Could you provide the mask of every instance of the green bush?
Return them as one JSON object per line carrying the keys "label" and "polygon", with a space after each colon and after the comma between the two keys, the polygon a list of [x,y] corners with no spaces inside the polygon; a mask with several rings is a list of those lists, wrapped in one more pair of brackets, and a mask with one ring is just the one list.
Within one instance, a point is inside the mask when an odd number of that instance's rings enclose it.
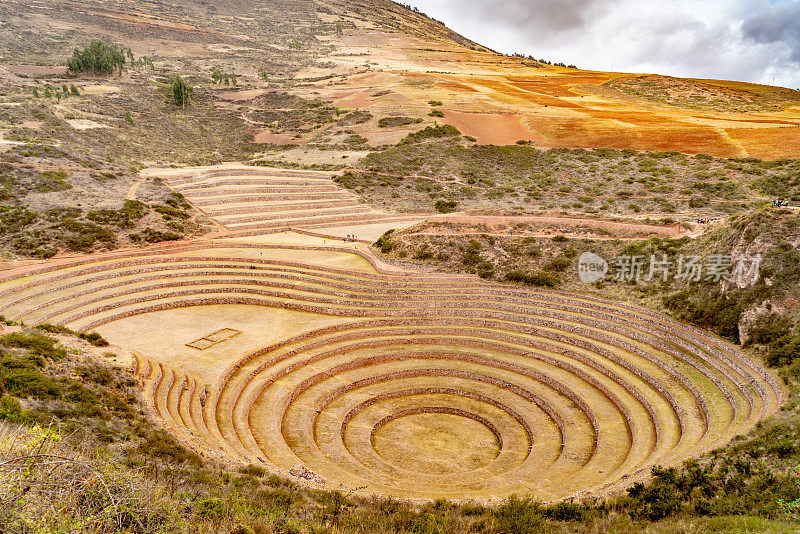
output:
{"label": "green bush", "polygon": [[428,115],[431,117],[440,118],[444,118],[446,114],[442,111],[438,109],[433,109]]}
{"label": "green bush", "polygon": [[166,432],[162,430],[157,430],[147,435],[144,441],[139,445],[138,450],[143,453],[151,457],[178,463],[186,463],[198,466],[202,464],[200,457],[194,453],[187,450],[178,443]]}
{"label": "green bush", "polygon": [[433,259],[434,255],[433,251],[430,250],[430,246],[426,243],[423,243],[417,251],[413,256],[413,259],[423,261]]}
{"label": "green bush", "polygon": [[42,229],[36,229],[31,231],[27,231],[15,237],[11,243],[11,248],[16,252],[23,255],[45,259],[55,256],[58,252],[58,248],[52,242],[54,237],[46,231]]}
{"label": "green bush", "polygon": [[35,191],[41,193],[59,192],[71,189],[72,185],[67,181],[68,173],[64,170],[48,170],[41,173],[38,179],[35,187]]}
{"label": "green bush", "polygon": [[4,234],[17,232],[23,228],[32,224],[39,218],[35,212],[23,207],[0,205],[0,235]]}
{"label": "green bush", "polygon": [[559,272],[564,272],[568,269],[571,264],[571,260],[564,256],[560,256],[550,260],[544,264],[542,268],[546,271]]}
{"label": "green bush", "polygon": [[130,238],[135,241],[143,241],[149,243],[156,243],[168,241],[175,241],[180,239],[182,236],[174,232],[164,231],[160,231],[150,228],[146,228],[139,234],[131,234]]}
{"label": "green bush", "polygon": [[60,394],[60,390],[56,382],[35,369],[29,368],[19,368],[17,369],[3,370],[0,376],[0,384],[3,390],[17,397],[32,397],[42,399],[47,399],[58,398]]}
{"label": "green bush", "polygon": [[4,420],[12,423],[19,424],[27,422],[28,418],[27,414],[23,411],[19,401],[12,397],[5,395],[0,398],[0,420]]}
{"label": "green bush", "polygon": [[53,360],[62,359],[66,354],[66,350],[58,346],[56,340],[50,337],[32,331],[30,332],[21,332],[9,334],[0,338],[0,345],[7,348],[12,348],[25,349],[34,355]]}
{"label": "green bush", "polygon": [[720,293],[716,285],[706,285],[683,290],[667,296],[663,300],[665,307],[677,315],[680,319],[714,331],[721,336],[739,343],[739,333],[738,324],[745,307],[735,295],[728,295]]}
{"label": "green bush", "polygon": [[378,124],[379,128],[401,127],[413,124],[418,124],[424,121],[420,118],[415,118],[404,116],[397,116],[393,117],[386,117],[379,119]]}
{"label": "green bush", "polygon": [[429,126],[418,132],[410,134],[400,142],[403,144],[418,142],[428,139],[444,138],[447,137],[460,136],[461,132],[453,126],[449,125],[439,125],[435,126]]}
{"label": "green bush", "polygon": [[382,235],[375,243],[375,247],[379,249],[382,254],[388,254],[397,247],[395,245],[392,241],[391,237],[395,230],[389,230]]}
{"label": "green bush", "polygon": [[557,521],[568,522],[582,522],[587,515],[588,509],[586,506],[576,503],[563,501],[549,507],[544,510],[544,516],[549,519]]}
{"label": "green bush", "polygon": [[111,45],[99,40],[93,42],[82,51],[75,49],[72,56],[67,63],[67,68],[70,73],[75,74],[81,73],[106,74],[110,74],[118,69],[121,73],[126,61],[122,48],[116,45]]}
{"label": "green bush", "polygon": [[90,332],[88,333],[81,333],[78,337],[87,341],[91,344],[98,347],[105,347],[110,345],[99,333],[95,332]]}
{"label": "green bush", "polygon": [[13,176],[6,174],[0,176],[0,202],[6,201],[15,198],[16,188],[17,183],[15,178]]}
{"label": "green bush", "polygon": [[747,344],[760,344],[765,345],[770,344],[788,335],[792,329],[792,323],[786,318],[774,313],[760,316],[753,322],[748,331],[749,339]]}
{"label": "green bush", "polygon": [[125,200],[123,207],[119,210],[110,210],[106,209],[100,210],[92,210],[87,213],[86,218],[95,223],[105,225],[114,225],[124,229],[134,228],[139,220],[146,215],[148,208],[144,203],[134,200]]}
{"label": "green bush", "polygon": [[42,215],[44,219],[50,222],[59,222],[66,218],[76,219],[81,216],[82,210],[75,207],[60,207],[56,208],[52,208],[45,211]]}
{"label": "green bush", "polygon": [[536,287],[540,287],[553,288],[558,286],[560,281],[557,276],[548,273],[540,272],[530,273],[520,270],[509,271],[505,276],[505,280],[509,282],[520,283]]}
{"label": "green bush", "polygon": [[710,204],[710,200],[708,198],[701,196],[693,196],[689,201],[689,208],[699,208],[706,207]]}
{"label": "green bush", "polygon": [[483,258],[481,257],[480,252],[482,247],[480,242],[474,239],[472,239],[464,250],[464,254],[462,258],[462,264],[468,266],[472,265],[476,265],[482,262]]}
{"label": "green bush", "polygon": [[116,241],[115,234],[111,231],[101,226],[91,223],[83,223],[70,218],[64,218],[58,228],[64,230],[70,233],[64,236],[65,245],[71,250],[79,252],[91,252],[98,241],[105,244],[110,245]]}
{"label": "green bush", "polygon": [[492,531],[498,534],[524,534],[545,533],[550,531],[542,512],[542,508],[539,503],[528,500],[522,500],[517,497],[512,495],[505,503],[494,510],[493,514],[495,521],[495,529]]}
{"label": "green bush", "polygon": [[453,200],[437,200],[435,204],[435,208],[438,212],[443,213],[451,213],[455,211],[458,205],[458,202]]}
{"label": "green bush", "polygon": [[495,275],[495,267],[493,263],[489,261],[482,261],[476,266],[476,271],[479,277],[485,279],[492,279]]}
{"label": "green bush", "polygon": [[765,360],[768,365],[774,367],[788,366],[800,360],[800,336],[788,334],[779,338],[770,344]]}

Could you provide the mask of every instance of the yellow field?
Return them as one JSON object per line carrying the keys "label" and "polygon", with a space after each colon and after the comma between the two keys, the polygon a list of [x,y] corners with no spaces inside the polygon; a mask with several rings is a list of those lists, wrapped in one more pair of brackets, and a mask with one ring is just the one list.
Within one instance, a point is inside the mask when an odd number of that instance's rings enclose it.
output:
{"label": "yellow field", "polygon": [[[625,92],[614,82],[637,85],[640,75],[576,70],[550,66],[532,67],[530,62],[467,49],[445,42],[436,42],[436,51],[432,51],[431,42],[397,34],[382,40],[357,34],[329,40],[342,52],[331,57],[343,70],[357,66],[352,56],[363,52],[372,64],[369,72],[346,78],[345,83],[320,84],[299,93],[318,94],[345,108],[369,109],[376,116],[400,112],[413,116],[429,110],[428,100],[440,100],[445,117],[437,120],[453,125],[484,144],[512,144],[524,139],[542,147],[607,147],[641,150],[673,150],[688,153],[704,153],[721,157],[753,157],[767,159],[800,156],[800,94],[783,89],[752,84],[706,80],[680,80],[664,77],[644,77],[668,93],[674,85],[676,94],[662,100],[642,91]],[[706,95],[711,109],[696,105],[691,95]],[[368,138],[380,133],[368,127],[358,132]],[[375,92],[388,89],[390,94],[374,98]],[[679,91],[692,93],[683,100]]]}

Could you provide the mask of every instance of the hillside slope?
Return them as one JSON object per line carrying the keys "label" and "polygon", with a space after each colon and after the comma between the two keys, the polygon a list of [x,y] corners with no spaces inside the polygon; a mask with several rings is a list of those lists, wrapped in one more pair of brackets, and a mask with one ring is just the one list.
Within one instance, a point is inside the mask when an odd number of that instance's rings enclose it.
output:
{"label": "hillside slope", "polygon": [[[62,2],[52,6],[11,1],[1,6],[3,43],[0,47],[5,70],[28,77],[49,72],[40,65],[62,65],[73,47],[97,36],[132,48],[135,54],[151,56],[159,68],[170,68],[205,76],[214,64],[236,69],[242,86],[261,88],[267,80],[298,96],[323,99],[341,109],[368,111],[374,118],[348,128],[372,147],[395,142],[415,127],[380,127],[377,120],[388,115],[408,115],[432,123],[438,120],[454,125],[483,144],[513,144],[521,140],[542,147],[606,147],[642,150],[672,150],[726,157],[753,157],[769,159],[800,156],[800,92],[745,83],[591,71],[558,67],[522,58],[499,55],[451,31],[442,24],[388,0],[292,0],[248,2],[232,0],[211,3],[187,0],[132,3],[117,1]],[[292,144],[331,144],[337,132],[324,127],[292,140]],[[238,95],[237,102],[259,108],[255,93]],[[287,139],[272,137],[266,127],[260,141],[288,145]],[[431,118],[430,100],[442,104]]]}

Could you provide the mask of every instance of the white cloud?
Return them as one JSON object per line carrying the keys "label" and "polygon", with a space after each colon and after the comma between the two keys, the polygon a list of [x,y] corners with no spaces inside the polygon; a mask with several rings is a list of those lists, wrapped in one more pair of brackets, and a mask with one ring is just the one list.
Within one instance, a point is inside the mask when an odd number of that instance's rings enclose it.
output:
{"label": "white cloud", "polygon": [[800,88],[800,0],[412,0],[412,4],[475,41],[503,52],[520,52],[549,60],[575,64],[582,68],[655,73],[679,76],[732,79],[771,84]]}

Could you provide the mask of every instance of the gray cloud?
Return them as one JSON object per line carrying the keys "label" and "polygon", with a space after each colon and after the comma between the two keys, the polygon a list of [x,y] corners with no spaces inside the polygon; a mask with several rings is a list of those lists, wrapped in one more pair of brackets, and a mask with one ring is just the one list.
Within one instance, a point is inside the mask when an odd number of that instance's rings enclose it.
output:
{"label": "gray cloud", "polygon": [[794,62],[800,62],[800,2],[783,2],[761,12],[744,22],[742,30],[745,37],[755,42],[762,43],[778,43],[787,45],[788,54]]}
{"label": "gray cloud", "polygon": [[638,72],[650,72],[680,76],[734,79],[762,83],[773,83],[800,89],[800,0],[434,0],[412,0],[412,4],[474,40],[504,52],[520,52],[552,60],[575,64],[584,68]]}
{"label": "gray cloud", "polygon": [[465,0],[458,3],[463,16],[468,16],[468,12],[479,13],[483,19],[510,25],[518,29],[531,31],[535,29],[540,35],[544,34],[549,36],[556,35],[561,32],[580,28],[589,23],[595,14],[606,6],[617,3],[617,0],[538,0],[534,3],[524,0],[508,0],[501,2],[487,2],[479,0]]}

